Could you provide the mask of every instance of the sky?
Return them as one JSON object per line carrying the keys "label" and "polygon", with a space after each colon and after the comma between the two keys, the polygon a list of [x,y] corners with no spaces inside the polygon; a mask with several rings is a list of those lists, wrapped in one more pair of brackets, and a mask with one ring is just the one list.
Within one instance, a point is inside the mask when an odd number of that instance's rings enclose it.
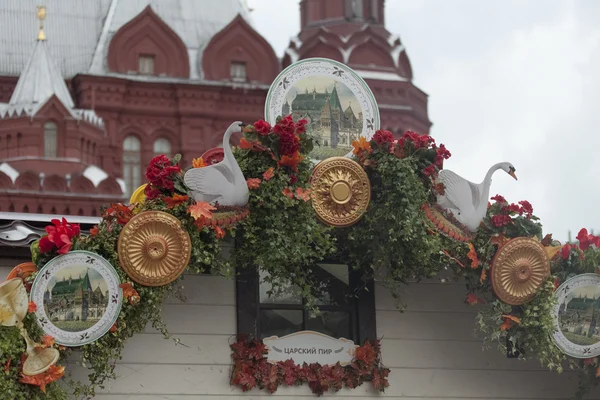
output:
{"label": "sky", "polygon": [[[399,35],[411,61],[415,84],[429,95],[429,116],[433,124],[430,134],[440,143],[444,143],[453,155],[443,166],[476,183],[481,182],[490,166],[497,162],[508,161],[515,165],[518,182],[499,170],[494,176],[490,196],[500,193],[510,201],[529,200],[543,223],[545,233],[552,233],[557,240],[567,240],[569,230],[574,238],[582,227],[600,234],[599,185],[600,162],[595,160],[600,148],[600,0],[386,0],[386,27],[391,33]],[[299,0],[248,0],[256,28],[271,43],[279,57],[299,28]]]}

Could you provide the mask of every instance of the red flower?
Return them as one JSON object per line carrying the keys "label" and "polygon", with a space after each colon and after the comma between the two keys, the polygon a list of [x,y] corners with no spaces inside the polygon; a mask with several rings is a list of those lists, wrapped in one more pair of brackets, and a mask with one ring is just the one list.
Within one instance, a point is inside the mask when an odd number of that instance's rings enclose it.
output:
{"label": "red flower", "polygon": [[533,214],[533,208],[531,204],[528,201],[524,200],[519,202],[519,203],[521,206],[521,214],[526,214],[524,215],[528,218],[531,218]]}
{"label": "red flower", "polygon": [[423,169],[423,173],[428,176],[431,176],[435,174],[436,170],[434,165],[432,164],[430,164],[430,165]]}
{"label": "red flower", "polygon": [[296,134],[302,134],[306,132],[306,126],[308,122],[307,119],[299,119],[296,125]]}
{"label": "red flower", "polygon": [[374,141],[379,145],[381,145],[385,143],[392,143],[394,139],[393,140],[393,136],[392,132],[385,130],[377,130],[372,139],[372,141]]}
{"label": "red flower", "polygon": [[37,306],[35,302],[31,301],[29,301],[28,306],[28,311],[29,313],[33,313],[37,311]]}
{"label": "red flower", "polygon": [[512,213],[516,213],[521,214],[521,207],[520,207],[516,204],[512,203],[512,204],[502,207],[501,211],[508,214]]}
{"label": "red flower", "polygon": [[144,190],[145,195],[147,199],[151,200],[156,198],[160,196],[160,190],[151,185],[147,185]]}
{"label": "red flower", "polygon": [[257,178],[250,178],[248,179],[247,180],[247,185],[250,190],[256,189],[259,188],[261,181],[261,179]]}
{"label": "red flower", "polygon": [[295,174],[291,174],[293,175],[290,175],[290,185],[292,185],[296,183],[298,179],[296,175]]}
{"label": "red flower", "polygon": [[491,220],[492,224],[497,227],[502,227],[502,226],[510,224],[512,221],[511,216],[499,214],[492,217]]}
{"label": "red flower", "polygon": [[557,290],[561,283],[559,278],[555,277],[554,278],[553,283],[555,291],[556,290]]}
{"label": "red flower", "polygon": [[47,235],[41,238],[39,242],[40,252],[45,253],[49,252],[56,248],[57,248],[59,254],[66,254],[71,249],[72,243],[71,239],[72,239],[80,234],[80,228],[78,224],[69,224],[63,216],[62,221],[55,219],[51,220],[53,225],[46,226]]}
{"label": "red flower", "polygon": [[287,132],[283,132],[279,134],[280,143],[279,141],[279,149],[280,155],[284,156],[290,156],[300,150],[300,145],[299,138],[293,133]]}
{"label": "red flower", "polygon": [[291,114],[280,119],[273,128],[273,132],[279,135],[287,133],[288,134],[294,135],[296,130],[296,124],[294,123]]}
{"label": "red flower", "polygon": [[254,126],[255,131],[264,136],[268,135],[271,131],[271,125],[267,122],[263,120],[259,120],[255,122],[253,126]]}
{"label": "red flower", "polygon": [[181,171],[179,165],[172,165],[171,161],[164,155],[160,155],[153,158],[147,168],[146,172],[146,176],[152,185],[160,189],[174,190],[174,179],[173,175]]}
{"label": "red flower", "polygon": [[[569,259],[572,250],[577,249],[578,249],[578,246],[574,244],[565,244],[561,249],[561,258],[566,261]],[[582,254],[580,250],[580,258],[583,258]]]}
{"label": "red flower", "polygon": [[490,199],[496,201],[494,202],[507,203],[506,199],[502,196],[498,194]]}
{"label": "red flower", "polygon": [[591,245],[595,245],[596,247],[600,247],[600,237],[595,236],[591,234],[588,234],[587,229],[583,228],[579,232],[576,238],[579,242],[579,247],[580,245],[581,250],[587,250],[590,246]]}

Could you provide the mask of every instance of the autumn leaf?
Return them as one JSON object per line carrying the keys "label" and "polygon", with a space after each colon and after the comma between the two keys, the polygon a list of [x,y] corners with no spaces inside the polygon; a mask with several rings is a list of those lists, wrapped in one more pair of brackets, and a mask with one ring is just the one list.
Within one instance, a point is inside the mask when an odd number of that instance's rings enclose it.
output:
{"label": "autumn leaf", "polygon": [[502,315],[502,318],[504,318],[504,322],[500,325],[500,330],[505,331],[511,328],[513,322],[517,324],[518,324],[522,323],[520,319],[514,316],[508,315]]}
{"label": "autumn leaf", "polygon": [[470,305],[480,304],[484,304],[486,303],[485,299],[483,299],[479,297],[473,293],[469,293],[466,298],[464,302]]}
{"label": "autumn leaf", "polygon": [[299,187],[298,187],[295,192],[295,194],[296,198],[302,200],[306,202],[310,200],[311,196],[311,192],[310,189],[308,189],[304,190],[303,188]]}
{"label": "autumn leaf", "polygon": [[357,155],[362,151],[372,152],[369,141],[368,142],[364,136],[360,136],[359,140],[356,140],[352,141],[353,150],[353,154]]}
{"label": "autumn leaf", "polygon": [[265,181],[269,181],[270,179],[274,177],[274,168],[272,167],[263,173],[263,178]]}
{"label": "autumn leaf", "polygon": [[521,322],[521,320],[517,317],[510,315],[502,315],[502,318],[508,319],[517,324],[520,324]]}
{"label": "autumn leaf", "polygon": [[53,336],[47,335],[43,335],[41,339],[42,345],[47,348],[53,346],[55,341]]}
{"label": "autumn leaf", "polygon": [[111,334],[112,333],[115,333],[117,330],[117,322],[115,322],[110,329]]}
{"label": "autumn leaf", "polygon": [[171,197],[167,197],[163,198],[163,200],[167,206],[167,208],[171,209],[175,207],[188,201],[189,200],[189,196],[185,195],[180,195],[176,193]]}
{"label": "autumn leaf", "polygon": [[493,236],[491,239],[491,243],[497,245],[499,249],[504,246],[504,244],[509,240],[502,234],[498,234],[500,235]]}
{"label": "autumn leaf", "polygon": [[293,199],[294,197],[294,192],[289,189],[291,188],[287,187],[282,191],[282,192],[284,196],[289,197],[287,198]]}
{"label": "autumn leaf", "polygon": [[247,179],[247,185],[250,190],[252,190],[256,189],[260,186],[261,180],[262,179],[256,178],[251,178]]}
{"label": "autumn leaf", "polygon": [[196,220],[203,218],[208,219],[212,219],[212,211],[216,210],[216,208],[212,206],[207,202],[198,202],[188,207],[188,213]]}
{"label": "autumn leaf", "polygon": [[97,225],[91,228],[89,232],[92,237],[96,236],[99,232],[99,229]]}
{"label": "autumn leaf", "polygon": [[62,366],[52,365],[48,370],[43,373],[36,375],[32,376],[28,376],[23,374],[19,381],[22,383],[39,386],[41,391],[45,394],[46,392],[46,385],[55,381],[63,377],[64,373],[65,367]]}
{"label": "autumn leaf", "polygon": [[457,263],[459,266],[464,268],[464,264],[457,259],[451,255],[450,254],[449,252],[444,249],[441,251],[448,257]]}
{"label": "autumn leaf", "polygon": [[479,265],[479,261],[477,255],[474,245],[471,243],[468,244],[470,250],[467,256],[471,261],[471,266],[473,269],[477,269]]}
{"label": "autumn leaf", "polygon": [[543,239],[542,238],[541,244],[546,247],[551,245],[553,240],[552,235],[553,234],[546,234]]}
{"label": "autumn leaf", "polygon": [[510,320],[506,319],[500,326],[501,331],[505,331],[511,328],[511,324]]}
{"label": "autumn leaf", "polygon": [[35,302],[31,301],[29,301],[28,306],[28,311],[29,313],[33,313],[37,311],[37,306]]}
{"label": "autumn leaf", "polygon": [[123,297],[128,300],[131,296],[138,295],[137,291],[133,288],[132,284],[128,282],[119,285],[123,292]]}
{"label": "autumn leaf", "polygon": [[254,146],[253,143],[242,137],[240,141],[240,146],[239,144],[240,149],[244,149],[249,150],[253,149]]}
{"label": "autumn leaf", "polygon": [[482,271],[480,276],[480,280],[479,280],[482,285],[487,278],[487,270],[484,268],[482,268]]}
{"label": "autumn leaf", "polygon": [[596,362],[596,357],[590,357],[592,358],[588,358],[584,359],[584,365],[594,365]]}
{"label": "autumn leaf", "polygon": [[300,163],[304,158],[305,157],[300,155],[299,151],[296,151],[292,156],[288,156],[286,155],[282,156],[280,162],[279,160],[279,165],[282,166],[286,166],[291,168],[294,172],[298,172],[298,166]]}
{"label": "autumn leaf", "polygon": [[201,168],[206,166],[206,165],[202,157],[197,157],[199,158],[195,158],[192,160],[192,164],[193,168]]}

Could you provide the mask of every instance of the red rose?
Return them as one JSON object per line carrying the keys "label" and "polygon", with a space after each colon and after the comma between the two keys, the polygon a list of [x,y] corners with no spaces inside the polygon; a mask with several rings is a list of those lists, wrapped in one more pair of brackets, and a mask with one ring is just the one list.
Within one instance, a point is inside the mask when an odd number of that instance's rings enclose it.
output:
{"label": "red rose", "polygon": [[392,132],[385,130],[377,130],[372,139],[374,141],[379,145],[381,145],[385,143],[392,143],[394,139],[393,140],[393,136]]}
{"label": "red rose", "polygon": [[259,134],[264,136],[268,135],[271,131],[271,125],[267,122],[263,120],[259,120],[254,123],[254,128]]}
{"label": "red rose", "polygon": [[279,135],[284,134],[288,134],[295,135],[296,125],[293,120],[291,115],[288,115],[288,116],[281,118],[276,124],[273,128],[273,132],[274,132]]}
{"label": "red rose", "polygon": [[71,239],[74,237],[79,236],[80,232],[80,228],[78,224],[69,224],[63,216],[62,221],[55,219],[51,220],[53,225],[48,225],[45,229],[48,234],[41,238],[39,242],[40,251],[43,253],[47,253],[57,247],[59,254],[66,254],[71,249],[72,243]]}
{"label": "red rose", "polygon": [[300,143],[298,137],[292,133],[285,132],[280,134],[279,135],[280,142],[279,145],[279,149],[280,155],[284,156],[291,156],[297,152],[300,148]]}

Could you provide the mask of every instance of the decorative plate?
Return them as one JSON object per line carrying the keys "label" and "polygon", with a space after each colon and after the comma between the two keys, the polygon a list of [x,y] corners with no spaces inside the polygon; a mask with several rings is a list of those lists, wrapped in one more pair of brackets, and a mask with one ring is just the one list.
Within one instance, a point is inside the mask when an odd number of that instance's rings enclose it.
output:
{"label": "decorative plate", "polygon": [[224,152],[223,148],[212,148],[203,153],[201,157],[204,162],[207,166],[216,164],[224,160]]}
{"label": "decorative plate", "polygon": [[168,213],[159,211],[146,211],[136,215],[123,227],[118,240],[118,255],[121,266],[132,280],[144,286],[163,286],[177,279],[183,272],[188,265],[191,253],[191,242],[188,233],[182,228],[180,220]]}
{"label": "decorative plate", "polygon": [[119,286],[120,280],[116,271],[109,262],[97,254],[86,251],[71,251],[48,262],[39,272],[34,280],[31,292],[31,299],[37,306],[36,316],[39,324],[45,333],[55,338],[55,342],[61,345],[74,347],[84,345],[95,341],[101,337],[113,326],[120,312],[122,301],[122,290]]}
{"label": "decorative plate", "polygon": [[353,160],[343,157],[332,157],[318,164],[313,170],[311,178],[311,184],[313,193],[312,204],[317,215],[323,222],[332,226],[341,227],[349,226],[357,222],[364,214],[370,201],[371,193],[370,182],[366,173],[362,167]]}
{"label": "decorative plate", "polygon": [[360,76],[347,66],[336,61],[322,58],[311,58],[296,62],[281,72],[269,89],[265,106],[265,120],[274,125],[278,116],[292,114],[295,121],[305,117],[309,122],[307,130],[316,138],[315,148],[309,155],[312,159],[321,160],[335,156],[350,156],[352,149],[352,141],[364,136],[369,141],[381,124],[376,101],[369,87]]}
{"label": "decorative plate", "polygon": [[532,300],[550,273],[549,258],[546,250],[542,244],[534,238],[520,237],[509,241],[497,251],[491,266],[490,278],[494,292],[502,302],[512,305],[520,305]]}
{"label": "decorative plate", "polygon": [[553,338],[556,344],[565,354],[577,358],[592,358],[600,355],[600,274],[582,274],[565,281],[556,291],[557,303],[554,309],[555,331]]}
{"label": "decorative plate", "polygon": [[130,198],[130,204],[140,203],[144,202],[146,198],[145,191],[147,184],[142,184],[144,185],[139,186],[133,193]]}

